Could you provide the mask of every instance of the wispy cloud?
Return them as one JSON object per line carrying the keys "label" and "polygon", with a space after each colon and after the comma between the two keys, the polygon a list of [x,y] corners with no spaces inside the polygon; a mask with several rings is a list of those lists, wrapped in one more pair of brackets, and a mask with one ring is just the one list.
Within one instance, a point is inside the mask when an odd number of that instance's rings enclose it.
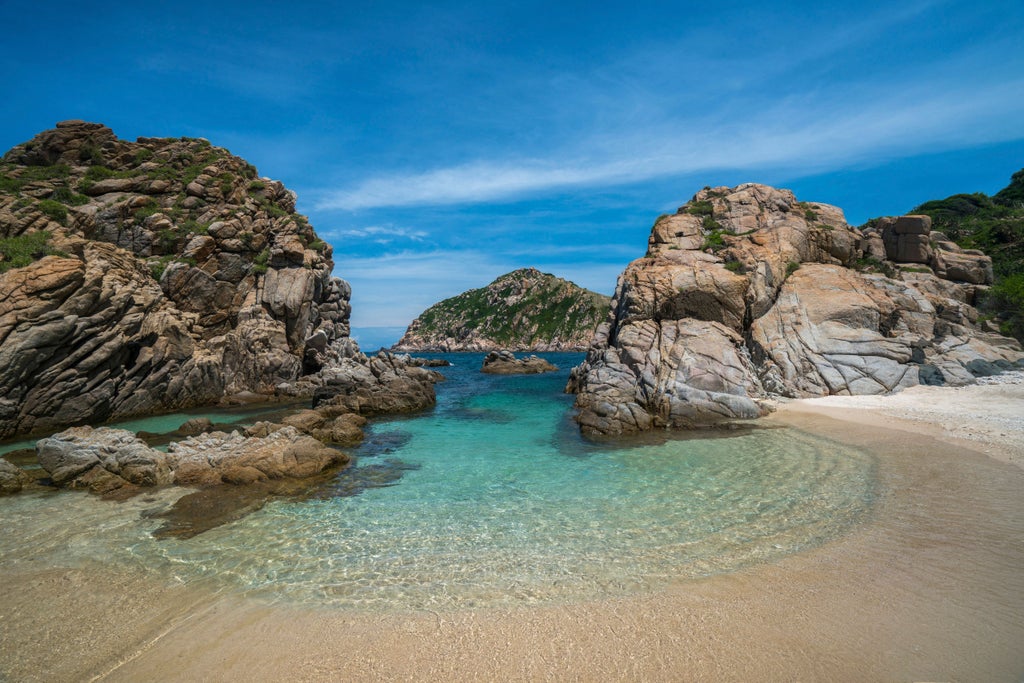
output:
{"label": "wispy cloud", "polygon": [[423,243],[430,235],[427,231],[388,225],[381,226],[370,226],[359,228],[325,231],[326,236],[340,238],[369,240],[381,244],[389,244],[399,240],[406,240]]}
{"label": "wispy cloud", "polygon": [[743,170],[775,166],[825,170],[872,157],[920,151],[936,145],[945,148],[1015,139],[1021,135],[1018,123],[1024,116],[1024,78],[1013,81],[948,88],[937,93],[929,88],[907,87],[899,95],[853,90],[845,97],[794,97],[745,116],[711,125],[703,121],[669,121],[642,131],[611,131],[586,141],[589,152],[558,150],[547,158],[478,161],[420,172],[383,174],[350,187],[324,193],[316,208],[352,210],[421,204],[458,204],[501,200],[580,187],[633,183],[653,178],[725,168]]}

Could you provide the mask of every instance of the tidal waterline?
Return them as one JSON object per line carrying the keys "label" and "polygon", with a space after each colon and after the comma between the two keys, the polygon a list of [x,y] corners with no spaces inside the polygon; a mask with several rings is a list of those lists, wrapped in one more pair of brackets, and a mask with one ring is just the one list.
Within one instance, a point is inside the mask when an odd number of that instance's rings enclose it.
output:
{"label": "tidal waterline", "polygon": [[[572,397],[562,394],[568,368],[580,359],[578,355],[551,354],[561,373],[529,376],[492,376],[479,373],[481,355],[454,355],[435,410],[410,417],[375,422],[350,471],[303,500],[276,500],[242,519],[187,539],[154,539],[154,514],[174,503],[174,491],[164,491],[120,504],[64,493],[16,497],[0,504],[0,525],[24,530],[0,539],[0,555],[10,562],[28,554],[63,567],[97,562],[132,567],[178,582],[197,582],[265,599],[373,610],[451,608],[542,603],[623,595],[657,588],[677,579],[725,572],[822,544],[854,526],[868,511],[874,494],[873,458],[864,452],[789,428],[739,430],[657,442],[590,443],[580,437],[570,418]],[[359,488],[359,495],[333,495],[354,477],[379,484]]]}

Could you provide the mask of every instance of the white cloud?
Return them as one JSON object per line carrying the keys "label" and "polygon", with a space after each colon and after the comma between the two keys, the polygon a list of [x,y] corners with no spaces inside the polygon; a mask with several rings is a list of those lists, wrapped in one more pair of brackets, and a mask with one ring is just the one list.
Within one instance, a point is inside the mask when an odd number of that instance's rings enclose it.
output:
{"label": "white cloud", "polygon": [[379,243],[389,243],[397,239],[405,239],[417,242],[423,242],[430,234],[425,231],[392,226],[367,226],[367,227],[342,230],[333,230],[326,232],[329,237],[367,239]]}
{"label": "white cloud", "polygon": [[826,171],[869,159],[1016,139],[1020,136],[1019,122],[1024,116],[1024,79],[991,83],[969,83],[937,89],[932,84],[888,86],[882,91],[868,87],[853,88],[831,97],[810,93],[726,117],[717,123],[693,119],[667,119],[640,129],[605,130],[574,142],[575,149],[555,149],[548,158],[479,160],[420,172],[397,172],[372,177],[350,187],[322,193],[316,207],[322,210],[357,210],[396,206],[462,204],[508,199],[581,187],[634,183],[656,178],[719,169],[753,170],[774,167],[800,167],[809,171]]}

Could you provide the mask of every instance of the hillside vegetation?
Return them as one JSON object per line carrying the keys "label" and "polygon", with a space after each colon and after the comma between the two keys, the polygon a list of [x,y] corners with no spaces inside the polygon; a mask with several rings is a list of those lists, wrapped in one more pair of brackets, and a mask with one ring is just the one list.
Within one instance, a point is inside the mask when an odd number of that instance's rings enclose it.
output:
{"label": "hillside vegetation", "polygon": [[1024,341],[1024,169],[1013,174],[1009,185],[990,197],[983,193],[959,194],[942,199],[925,202],[912,211],[916,214],[925,214],[932,217],[934,230],[941,231],[962,247],[982,250],[992,258],[996,281],[979,307],[982,312],[996,321],[1003,333]]}
{"label": "hillside vegetation", "polygon": [[503,349],[526,351],[566,351],[586,348],[598,324],[606,318],[610,303],[609,297],[582,288],[570,282],[528,267],[500,276],[486,287],[470,290],[431,306],[414,321],[395,348],[404,351],[485,351]]}

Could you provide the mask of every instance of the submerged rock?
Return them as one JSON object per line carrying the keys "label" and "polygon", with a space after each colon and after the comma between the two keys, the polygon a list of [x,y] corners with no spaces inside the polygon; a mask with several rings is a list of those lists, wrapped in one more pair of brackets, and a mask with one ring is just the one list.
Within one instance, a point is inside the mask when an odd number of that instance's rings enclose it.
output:
{"label": "submerged rock", "polygon": [[34,479],[31,475],[4,458],[0,458],[0,495],[11,494],[20,492],[23,487],[31,483]]}
{"label": "submerged rock", "polygon": [[493,351],[487,354],[482,363],[481,371],[490,374],[536,374],[554,371],[558,370],[557,366],[535,355],[531,355],[525,358],[516,358],[511,351],[504,350],[502,351]]}
{"label": "submerged rock", "polygon": [[659,218],[652,229],[647,255],[630,264],[620,278],[609,317],[598,329],[584,363],[573,371],[566,390],[577,394],[578,421],[586,434],[620,434],[662,427],[697,427],[725,419],[758,417],[767,410],[764,398],[883,393],[920,383],[966,384],[987,369],[1021,365],[1024,353],[1017,341],[981,330],[973,304],[991,278],[991,260],[982,254],[932,249],[929,239],[930,218],[914,216],[886,219],[864,232],[847,225],[840,209],[825,204],[798,202],[791,192],[753,183],[731,188],[705,188],[675,214]]}

